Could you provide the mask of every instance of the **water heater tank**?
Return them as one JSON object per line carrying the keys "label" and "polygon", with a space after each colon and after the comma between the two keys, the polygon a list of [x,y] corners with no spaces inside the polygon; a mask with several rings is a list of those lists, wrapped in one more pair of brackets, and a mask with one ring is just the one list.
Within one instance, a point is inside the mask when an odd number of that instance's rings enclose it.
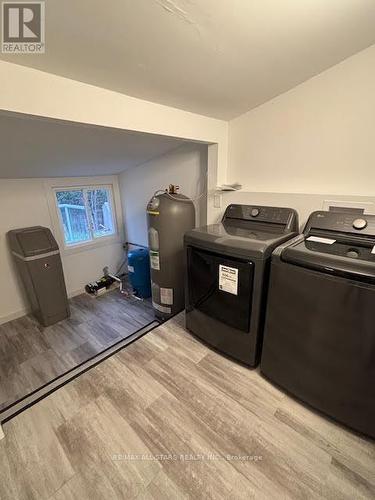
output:
{"label": "water heater tank", "polygon": [[159,318],[165,320],[184,309],[184,258],[183,241],[184,233],[195,227],[195,208],[193,202],[184,195],[175,193],[173,189],[171,194],[167,192],[153,196],[147,206],[148,235],[150,254],[152,293],[152,298],[155,315]]}

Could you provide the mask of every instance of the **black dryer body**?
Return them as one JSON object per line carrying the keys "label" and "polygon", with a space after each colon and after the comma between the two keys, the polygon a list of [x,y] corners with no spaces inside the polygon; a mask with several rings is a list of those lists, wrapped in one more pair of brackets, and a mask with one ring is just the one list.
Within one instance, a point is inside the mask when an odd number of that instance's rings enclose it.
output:
{"label": "black dryer body", "polygon": [[190,231],[185,236],[186,274],[186,327],[198,337],[222,352],[250,366],[255,366],[259,363],[271,253],[276,247],[298,233],[298,214],[292,209],[231,204],[227,207],[221,223],[207,226]]}

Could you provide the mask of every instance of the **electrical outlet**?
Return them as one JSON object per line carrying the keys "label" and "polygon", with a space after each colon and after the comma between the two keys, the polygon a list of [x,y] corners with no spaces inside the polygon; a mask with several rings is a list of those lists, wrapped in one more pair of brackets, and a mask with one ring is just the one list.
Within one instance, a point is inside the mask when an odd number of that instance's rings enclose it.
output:
{"label": "electrical outlet", "polygon": [[214,197],[214,208],[221,208],[222,202],[222,195],[220,194],[215,194]]}

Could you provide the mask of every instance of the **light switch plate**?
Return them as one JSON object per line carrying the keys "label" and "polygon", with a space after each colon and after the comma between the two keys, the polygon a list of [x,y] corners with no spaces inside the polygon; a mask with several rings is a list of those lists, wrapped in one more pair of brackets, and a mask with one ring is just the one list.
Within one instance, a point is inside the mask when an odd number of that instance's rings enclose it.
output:
{"label": "light switch plate", "polygon": [[214,208],[221,208],[222,202],[222,195],[220,194],[215,194],[214,197]]}

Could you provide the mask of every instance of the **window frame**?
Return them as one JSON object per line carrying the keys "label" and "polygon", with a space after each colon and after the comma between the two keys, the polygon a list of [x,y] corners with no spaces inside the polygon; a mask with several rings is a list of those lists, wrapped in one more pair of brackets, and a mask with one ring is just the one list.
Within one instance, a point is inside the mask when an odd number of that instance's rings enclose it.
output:
{"label": "window frame", "polygon": [[[115,207],[112,186],[108,185],[94,185],[96,186],[86,185],[88,186],[58,187],[53,188],[55,201],[59,219],[60,229],[64,243],[64,247],[68,249],[72,248],[76,248],[80,246],[93,244],[103,240],[113,238],[117,233],[117,226],[115,218]],[[64,224],[63,219],[57,198],[57,193],[64,191],[82,191],[87,220],[88,228],[91,238],[88,240],[84,240],[74,243],[67,243],[65,239]],[[100,189],[106,190],[109,196],[109,200],[111,209],[111,213],[113,233],[101,236],[95,236],[92,217],[88,197],[88,191],[93,191]]]}
{"label": "window frame", "polygon": [[[62,254],[71,254],[104,246],[122,242],[123,236],[122,225],[122,214],[120,193],[117,179],[113,176],[100,179],[77,178],[53,179],[49,179],[45,181],[45,185],[53,230],[60,247]],[[77,243],[71,244],[67,244],[65,240],[64,229],[61,212],[59,208],[56,193],[60,191],[89,190],[101,189],[102,188],[107,189],[109,193],[111,208],[114,234],[98,237]]]}

